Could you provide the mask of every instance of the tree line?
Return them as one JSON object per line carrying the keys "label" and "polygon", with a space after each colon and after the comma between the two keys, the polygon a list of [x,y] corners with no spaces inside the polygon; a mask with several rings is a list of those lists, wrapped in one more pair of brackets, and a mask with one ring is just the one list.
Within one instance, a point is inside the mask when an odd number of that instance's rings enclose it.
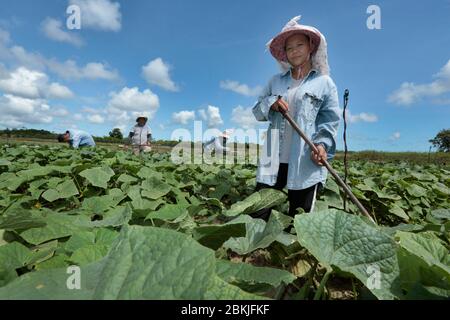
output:
{"label": "tree line", "polygon": [[[23,138],[46,139],[56,140],[58,134],[56,133],[41,129],[29,129],[25,128],[15,129],[10,129],[8,128],[4,130],[0,130],[0,135],[7,138]],[[429,140],[432,146],[440,152],[450,152],[450,129],[443,129],[432,139]],[[123,136],[123,135],[119,128],[114,128],[107,136],[102,136],[104,137],[92,136],[96,142],[111,143],[122,143],[124,144],[128,142],[128,138]],[[180,141],[168,140],[156,140],[151,142],[155,145],[168,146],[172,147],[178,144]],[[246,145],[248,147],[247,142]]]}
{"label": "tree line", "polygon": [[[39,129],[27,129],[29,128],[12,129],[6,128],[8,129],[0,130],[0,135],[6,138],[27,138],[36,139],[53,140],[57,140],[58,133],[55,133],[47,130]],[[92,136],[96,142],[109,143],[125,144],[128,142],[128,138],[123,136],[119,128],[114,128],[109,134],[108,136]],[[156,140],[151,143],[155,145],[168,146],[172,147],[179,143],[179,141],[165,140]]]}

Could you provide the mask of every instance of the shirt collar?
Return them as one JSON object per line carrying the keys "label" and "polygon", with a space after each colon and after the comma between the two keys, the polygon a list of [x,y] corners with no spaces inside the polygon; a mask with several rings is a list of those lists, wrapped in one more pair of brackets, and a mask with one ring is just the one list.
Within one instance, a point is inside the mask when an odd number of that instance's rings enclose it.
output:
{"label": "shirt collar", "polygon": [[[319,73],[318,69],[317,69],[313,67],[306,76],[305,79],[309,77],[309,75],[315,73]],[[289,70],[283,72],[282,75],[283,77],[289,74],[290,77],[291,75],[291,68],[289,68]]]}

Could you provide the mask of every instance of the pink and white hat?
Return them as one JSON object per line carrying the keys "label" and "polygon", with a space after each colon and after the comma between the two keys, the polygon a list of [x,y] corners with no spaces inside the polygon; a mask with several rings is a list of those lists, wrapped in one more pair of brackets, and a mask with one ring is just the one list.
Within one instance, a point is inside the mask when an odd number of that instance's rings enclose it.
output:
{"label": "pink and white hat", "polygon": [[313,67],[319,70],[323,74],[329,74],[329,69],[327,55],[327,44],[325,38],[318,29],[311,26],[302,25],[297,22],[301,19],[301,16],[296,16],[289,21],[283,28],[279,34],[268,42],[267,46],[273,56],[279,63],[283,71],[287,71],[291,67],[288,61],[285,48],[286,40],[291,36],[297,33],[306,34],[310,39],[310,43],[312,50],[312,63]]}

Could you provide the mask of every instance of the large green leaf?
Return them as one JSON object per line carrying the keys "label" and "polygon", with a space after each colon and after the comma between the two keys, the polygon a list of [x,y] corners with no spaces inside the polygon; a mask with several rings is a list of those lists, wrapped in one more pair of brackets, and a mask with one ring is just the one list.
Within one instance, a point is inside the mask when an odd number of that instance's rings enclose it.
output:
{"label": "large green leaf", "polygon": [[205,293],[204,299],[211,300],[264,300],[268,298],[266,298],[246,292],[242,290],[235,286],[229,284],[216,275]]}
{"label": "large green leaf", "polygon": [[37,245],[46,241],[66,237],[71,235],[80,230],[82,226],[86,225],[90,218],[83,216],[73,216],[62,213],[56,213],[49,211],[45,211],[43,212],[35,213],[34,216],[42,218],[46,223],[45,227],[32,228],[20,233],[20,236],[29,243]]}
{"label": "large green leaf", "polygon": [[46,200],[50,202],[57,201],[55,200],[61,199],[65,199],[75,195],[79,194],[78,190],[73,180],[67,180],[58,185],[55,189],[49,189],[42,194],[42,197]]}
{"label": "large green leaf", "polygon": [[275,206],[284,203],[288,197],[283,192],[270,188],[266,188],[254,193],[242,201],[236,203],[232,205],[230,209],[224,211],[223,214],[230,217],[236,216],[240,214],[244,214],[256,212],[262,209],[271,208]]}
{"label": "large green leaf", "polygon": [[207,298],[224,299],[247,299],[260,297],[246,293],[238,288],[226,283],[216,275],[216,261],[213,251],[200,245],[187,235],[166,229],[136,226],[123,228],[119,237],[114,243],[109,253],[103,260],[81,267],[81,290],[69,290],[66,285],[69,276],[64,269],[46,270],[29,273],[19,278],[0,289],[0,299],[203,299]]}
{"label": "large green leaf", "polygon": [[410,184],[406,189],[407,192],[412,196],[419,198],[425,196],[426,196],[426,189],[416,184]]}
{"label": "large green leaf", "polygon": [[173,220],[187,213],[187,210],[185,205],[173,204],[167,204],[157,211],[152,212],[147,215],[146,220],[154,219],[167,220]]}
{"label": "large green leaf", "polygon": [[245,263],[235,263],[225,260],[218,260],[216,267],[216,271],[219,277],[230,283],[236,283],[241,282],[254,284],[255,283],[261,283],[276,287],[283,283],[287,285],[293,282],[296,278],[294,275],[284,270],[267,267],[258,267]]}
{"label": "large green leaf", "polygon": [[224,243],[223,247],[230,249],[235,252],[242,255],[247,254],[257,249],[266,248],[276,241],[281,243],[287,246],[292,244],[296,241],[294,236],[283,231],[288,226],[287,217],[276,211],[273,211],[267,223],[261,219],[255,219],[248,217],[248,221],[246,223],[246,233],[245,237],[231,238]]}
{"label": "large green leaf", "polygon": [[102,213],[103,219],[94,221],[79,223],[77,224],[86,227],[116,227],[121,226],[128,223],[132,216],[132,210],[128,204],[124,206],[118,206]]}
{"label": "large green leaf", "polygon": [[105,189],[107,188],[107,184],[108,182],[115,173],[114,172],[110,167],[104,166],[103,167],[99,167],[88,169],[85,170],[79,173],[79,175],[85,178],[94,186],[99,187]]}
{"label": "large green leaf", "polygon": [[336,210],[296,215],[294,223],[300,244],[308,249],[321,263],[329,268],[336,267],[341,270],[352,274],[366,286],[376,271],[380,271],[380,285],[370,285],[371,292],[380,299],[391,299],[395,298],[393,291],[395,282],[399,274],[395,243],[391,238],[378,228],[365,222],[360,217]]}
{"label": "large green leaf", "polygon": [[241,237],[245,235],[246,229],[246,223],[251,222],[251,217],[244,215],[224,224],[210,225],[205,225],[197,227],[193,230],[193,235],[196,240],[203,245],[212,249],[216,250],[221,247],[223,243],[232,237]]}
{"label": "large green leaf", "polygon": [[33,216],[29,210],[22,209],[19,211],[11,211],[8,215],[0,216],[0,229],[9,230],[13,231],[14,230],[24,230],[32,228],[42,227],[46,225],[45,221],[42,217],[38,216]]}
{"label": "large green leaf", "polygon": [[99,260],[103,258],[108,252],[110,248],[106,245],[102,244],[90,244],[92,245],[87,245],[75,250],[69,259],[72,262],[80,266],[88,264]]}
{"label": "large green leaf", "polygon": [[157,200],[165,195],[171,190],[171,186],[156,177],[152,176],[143,181],[141,185],[142,189],[143,189],[141,193],[143,197],[146,197],[153,200]]}
{"label": "large green leaf", "polygon": [[450,298],[450,255],[447,248],[442,244],[440,239],[430,232],[413,233],[398,231],[395,236],[401,247],[398,254],[401,274],[401,289],[407,292],[406,298],[414,298],[418,287],[423,291],[425,287],[438,289],[436,292],[428,294],[428,298]]}

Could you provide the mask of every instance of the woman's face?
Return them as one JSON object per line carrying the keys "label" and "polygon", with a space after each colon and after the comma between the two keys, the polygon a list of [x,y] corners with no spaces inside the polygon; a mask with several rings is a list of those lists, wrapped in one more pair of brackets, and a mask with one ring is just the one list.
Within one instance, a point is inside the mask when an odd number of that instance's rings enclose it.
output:
{"label": "woman's face", "polygon": [[296,34],[289,37],[286,41],[286,52],[289,63],[294,67],[297,67],[306,63],[310,58],[311,51],[309,38],[303,34]]}

